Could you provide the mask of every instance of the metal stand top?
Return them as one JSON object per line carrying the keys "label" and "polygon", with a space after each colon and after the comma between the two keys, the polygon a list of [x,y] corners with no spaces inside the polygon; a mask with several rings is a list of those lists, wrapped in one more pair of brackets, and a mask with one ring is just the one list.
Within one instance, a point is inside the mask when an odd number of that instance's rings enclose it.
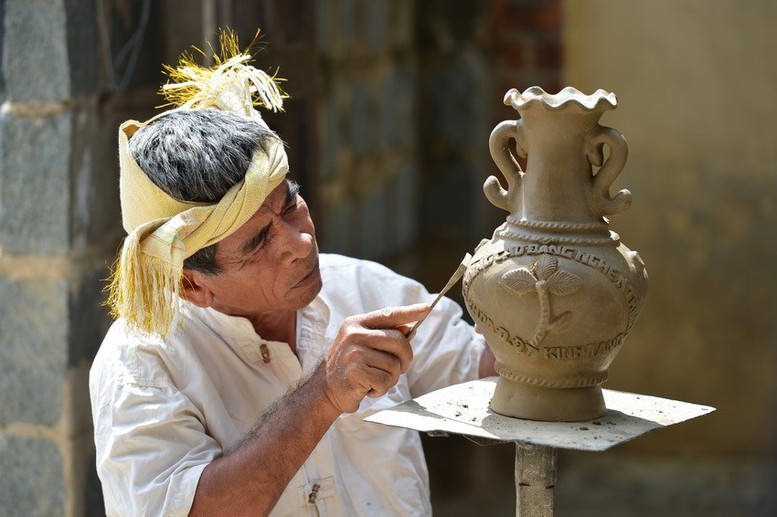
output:
{"label": "metal stand top", "polygon": [[603,417],[581,422],[548,422],[524,420],[499,415],[488,408],[498,377],[492,377],[447,387],[422,396],[366,417],[366,421],[427,432],[444,432],[458,434],[479,439],[516,442],[525,445],[536,445],[556,448],[591,451],[602,451],[635,438],[655,429],[662,428],[711,413],[715,408],[651,396],[608,390],[602,390],[608,411]]}
{"label": "metal stand top", "polygon": [[552,517],[554,509],[554,490],[557,478],[557,448],[590,451],[602,451],[656,429],[669,426],[710,413],[715,408],[650,396],[607,390],[602,390],[608,412],[602,417],[582,422],[546,422],[525,420],[503,416],[488,409],[498,377],[492,377],[448,387],[375,413],[365,418],[366,421],[427,432],[453,433],[466,436],[476,441],[501,442],[511,441],[516,443],[515,470],[516,502],[516,515],[520,517]]}

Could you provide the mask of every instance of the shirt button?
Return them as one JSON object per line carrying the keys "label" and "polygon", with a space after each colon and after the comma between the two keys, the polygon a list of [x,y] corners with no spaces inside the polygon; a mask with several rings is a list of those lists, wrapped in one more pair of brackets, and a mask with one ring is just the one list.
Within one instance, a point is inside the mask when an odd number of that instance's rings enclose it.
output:
{"label": "shirt button", "polygon": [[266,344],[262,343],[260,346],[260,350],[262,359],[265,364],[270,363],[270,352]]}
{"label": "shirt button", "polygon": [[313,504],[315,503],[318,493],[320,489],[320,485],[316,482],[312,487],[308,499],[308,503]]}

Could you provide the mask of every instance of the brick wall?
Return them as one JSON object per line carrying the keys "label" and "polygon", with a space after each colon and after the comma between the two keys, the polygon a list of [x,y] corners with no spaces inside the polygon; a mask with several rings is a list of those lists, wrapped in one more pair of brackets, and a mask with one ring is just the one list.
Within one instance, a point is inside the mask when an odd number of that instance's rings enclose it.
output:
{"label": "brick wall", "polygon": [[121,239],[116,150],[116,129],[122,120],[148,113],[158,76],[146,72],[160,60],[154,40],[147,38],[139,59],[126,75],[126,62],[108,65],[107,54],[115,58],[137,28],[141,4],[115,6],[111,3],[82,0],[6,0],[0,4],[2,16],[2,106],[0,116],[0,390],[0,516],[97,515],[103,512],[99,482],[96,477],[88,389],[88,368],[110,322],[102,303],[103,282]]}
{"label": "brick wall", "polygon": [[84,512],[88,498],[84,489],[93,456],[86,378],[88,367],[107,323],[100,306],[100,278],[106,274],[104,264],[115,243],[115,231],[105,220],[118,217],[118,209],[100,191],[115,188],[113,174],[104,174],[100,165],[111,155],[100,149],[97,58],[98,41],[91,2],[35,1],[6,0],[2,14],[2,44],[3,104],[0,113],[0,336],[0,482],[0,515],[75,515]]}
{"label": "brick wall", "polygon": [[[551,93],[555,93],[562,88],[561,79],[563,55],[562,38],[563,11],[559,0],[492,0],[491,21],[494,49],[496,84],[495,98],[500,98],[509,88],[517,88],[522,91],[529,86],[539,86]],[[511,110],[502,112],[513,117],[512,108],[505,108]]]}

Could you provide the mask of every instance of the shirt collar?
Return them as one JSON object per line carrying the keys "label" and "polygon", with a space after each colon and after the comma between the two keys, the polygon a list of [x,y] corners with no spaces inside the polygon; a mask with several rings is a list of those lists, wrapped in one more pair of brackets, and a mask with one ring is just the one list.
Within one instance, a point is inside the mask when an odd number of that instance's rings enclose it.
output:
{"label": "shirt collar", "polygon": [[231,316],[220,312],[211,308],[202,308],[194,305],[187,301],[181,301],[181,311],[184,316],[201,322],[218,334],[224,337],[237,341],[253,340],[262,339],[255,331],[250,321],[246,318],[238,316]]}
{"label": "shirt collar", "polygon": [[[255,341],[268,342],[256,333],[250,321],[246,317],[228,315],[211,308],[203,308],[196,306],[185,300],[181,300],[181,311],[186,319],[190,318],[201,322],[223,337],[227,338],[233,342]],[[306,343],[314,336],[324,336],[329,322],[331,310],[320,292],[311,303],[297,312],[296,332],[297,344]]]}

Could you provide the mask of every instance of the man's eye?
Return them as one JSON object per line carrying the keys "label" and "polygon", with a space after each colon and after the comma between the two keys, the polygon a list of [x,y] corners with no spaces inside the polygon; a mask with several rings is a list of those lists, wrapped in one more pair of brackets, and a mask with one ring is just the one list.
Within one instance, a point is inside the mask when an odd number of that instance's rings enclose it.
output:
{"label": "man's eye", "polygon": [[285,214],[290,213],[296,211],[299,207],[299,202],[295,201],[286,207],[284,211]]}
{"label": "man's eye", "polygon": [[264,231],[259,235],[254,244],[251,250],[251,253],[254,254],[260,251],[265,243],[267,238],[267,231]]}

